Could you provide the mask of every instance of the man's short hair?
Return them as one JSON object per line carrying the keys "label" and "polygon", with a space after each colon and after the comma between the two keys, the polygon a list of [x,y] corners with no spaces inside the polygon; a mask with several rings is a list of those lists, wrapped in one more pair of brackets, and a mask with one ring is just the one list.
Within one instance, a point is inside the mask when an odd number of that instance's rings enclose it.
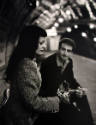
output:
{"label": "man's short hair", "polygon": [[60,49],[62,44],[64,43],[73,47],[73,48],[77,48],[76,47],[75,41],[70,38],[62,38],[59,43],[59,49]]}

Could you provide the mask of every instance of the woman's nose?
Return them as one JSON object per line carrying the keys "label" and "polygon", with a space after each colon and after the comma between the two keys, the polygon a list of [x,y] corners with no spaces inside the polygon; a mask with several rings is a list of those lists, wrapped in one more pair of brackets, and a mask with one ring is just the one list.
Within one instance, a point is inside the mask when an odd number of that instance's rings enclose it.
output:
{"label": "woman's nose", "polygon": [[43,45],[43,49],[44,47],[46,50],[47,46],[47,43],[44,43]]}

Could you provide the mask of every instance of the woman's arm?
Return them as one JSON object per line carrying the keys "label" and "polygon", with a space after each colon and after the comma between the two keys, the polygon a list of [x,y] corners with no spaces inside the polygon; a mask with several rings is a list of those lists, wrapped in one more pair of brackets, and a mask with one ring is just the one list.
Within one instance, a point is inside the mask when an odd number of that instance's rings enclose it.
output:
{"label": "woman's arm", "polygon": [[58,96],[54,97],[40,97],[38,94],[41,86],[40,79],[38,77],[36,67],[34,67],[34,63],[33,65],[32,61],[24,61],[23,63],[19,65],[18,72],[16,74],[17,83],[16,83],[19,90],[20,94],[22,97],[26,105],[31,106],[29,107],[37,111],[42,112],[58,112],[59,110],[59,100]]}

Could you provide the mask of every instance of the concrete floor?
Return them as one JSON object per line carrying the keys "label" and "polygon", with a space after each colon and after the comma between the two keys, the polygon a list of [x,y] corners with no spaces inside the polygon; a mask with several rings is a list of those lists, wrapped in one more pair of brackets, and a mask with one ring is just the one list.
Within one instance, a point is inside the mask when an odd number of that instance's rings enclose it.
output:
{"label": "concrete floor", "polygon": [[82,86],[83,87],[88,89],[88,91],[86,92],[88,99],[89,103],[92,113],[92,114],[94,121],[95,125],[96,123],[96,60],[91,60],[93,59],[82,57],[84,56],[73,55],[73,62],[74,70],[73,68],[75,75],[76,78]]}

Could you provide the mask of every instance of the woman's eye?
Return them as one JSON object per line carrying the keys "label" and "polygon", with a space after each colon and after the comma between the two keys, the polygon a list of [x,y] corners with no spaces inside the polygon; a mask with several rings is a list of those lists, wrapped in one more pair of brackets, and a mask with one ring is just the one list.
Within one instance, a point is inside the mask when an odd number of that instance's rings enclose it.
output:
{"label": "woman's eye", "polygon": [[42,41],[38,44],[42,45],[45,41]]}

